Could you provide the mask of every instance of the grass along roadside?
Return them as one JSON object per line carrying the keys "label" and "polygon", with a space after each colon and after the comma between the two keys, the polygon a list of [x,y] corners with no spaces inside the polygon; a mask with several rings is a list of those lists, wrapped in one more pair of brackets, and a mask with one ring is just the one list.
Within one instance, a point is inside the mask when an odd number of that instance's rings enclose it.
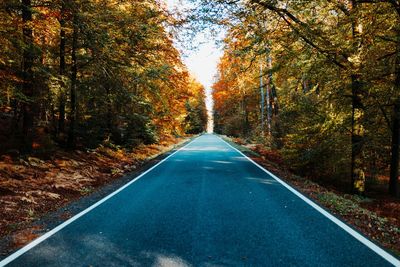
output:
{"label": "grass along roadside", "polygon": [[370,198],[347,194],[324,186],[312,181],[296,175],[290,172],[276,151],[271,151],[260,145],[250,144],[246,144],[243,140],[235,138],[230,138],[225,136],[221,136],[224,140],[228,142],[259,164],[278,176],[304,194],[356,229],[394,254],[400,257],[400,201],[395,199],[387,198]]}
{"label": "grass along roadside", "polygon": [[[35,223],[49,214],[67,206],[86,196],[91,197],[109,185],[117,181],[126,174],[138,171],[149,161],[187,142],[189,138],[164,137],[158,144],[144,145],[137,147],[131,151],[110,145],[91,150],[67,152],[58,150],[47,158],[25,157],[13,157],[9,155],[0,156],[0,216],[0,238],[4,239],[0,245],[2,252],[0,256],[4,256],[13,250],[26,244],[45,231],[42,226]],[[66,220],[78,211],[73,210],[60,213],[61,217],[54,220]]]}

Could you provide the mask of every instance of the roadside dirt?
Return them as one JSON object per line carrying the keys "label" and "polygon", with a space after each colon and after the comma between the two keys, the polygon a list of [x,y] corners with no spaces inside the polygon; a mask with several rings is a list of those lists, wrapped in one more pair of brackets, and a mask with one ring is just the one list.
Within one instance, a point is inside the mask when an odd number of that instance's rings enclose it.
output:
{"label": "roadside dirt", "polygon": [[[57,151],[50,157],[46,159],[31,157],[22,158],[6,155],[0,156],[0,239],[4,240],[0,244],[0,258],[31,241],[44,232],[79,212],[88,202],[76,207],[68,207],[72,204],[93,196],[100,191],[102,195],[110,193],[103,190],[106,186],[120,181],[124,183],[122,176],[140,169],[146,162],[186,141],[186,139],[166,138],[157,145],[142,146],[130,152],[119,149],[102,147],[94,150],[69,153]],[[347,194],[295,175],[291,173],[278,152],[269,150],[260,145],[246,144],[242,140],[224,138],[227,140],[243,146],[237,147],[254,160],[281,178],[355,228],[390,251],[400,256],[400,200],[391,198],[381,194],[377,194],[372,197],[363,197]],[[35,223],[52,213],[48,221]],[[116,184],[107,190],[113,190],[120,185]],[[89,200],[95,202],[101,195]]]}
{"label": "roadside dirt", "polygon": [[392,198],[381,192],[375,192],[373,195],[365,197],[343,193],[339,190],[326,186],[322,183],[317,183],[310,180],[293,174],[285,163],[278,151],[271,150],[259,144],[246,144],[242,139],[224,137],[224,139],[241,146],[236,147],[255,161],[282,179],[296,188],[301,192],[359,231],[394,254],[400,257],[400,200]]}
{"label": "roadside dirt", "polygon": [[[47,158],[25,157],[17,157],[3,154],[0,158],[0,239],[0,249],[4,255],[17,248],[22,246],[31,241],[48,229],[42,229],[49,226],[41,224],[35,224],[35,222],[52,212],[56,211],[84,197],[92,194],[107,185],[127,174],[137,170],[150,160],[172,149],[187,140],[183,138],[164,137],[157,145],[142,145],[130,151],[113,147],[100,147],[95,150],[67,152],[59,150]],[[59,214],[57,220],[65,220],[74,215],[67,209]]]}

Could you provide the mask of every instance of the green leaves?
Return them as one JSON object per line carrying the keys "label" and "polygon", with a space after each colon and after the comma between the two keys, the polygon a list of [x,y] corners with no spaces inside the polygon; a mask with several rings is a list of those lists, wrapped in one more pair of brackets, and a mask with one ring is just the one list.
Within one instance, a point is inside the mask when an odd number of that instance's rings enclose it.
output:
{"label": "green leaves", "polygon": [[[391,145],[392,109],[400,94],[396,80],[400,73],[396,69],[396,60],[399,54],[399,15],[392,4],[380,1],[365,3],[322,0],[314,1],[268,1],[253,0],[237,3],[221,0],[212,2],[200,1],[203,5],[216,7],[225,6],[227,11],[230,7],[241,12],[224,13],[223,20],[232,15],[234,23],[226,24],[228,33],[225,39],[225,53],[220,63],[218,79],[214,86],[215,116],[216,130],[222,133],[241,136],[258,140],[261,132],[261,91],[267,92],[266,79],[271,77],[277,93],[271,100],[272,107],[279,103],[279,113],[274,113],[272,135],[263,137],[265,144],[281,148],[293,169],[306,175],[328,178],[332,176],[341,179],[350,175],[350,169],[355,170],[352,176],[360,176],[363,183],[377,174],[387,176]],[[266,66],[267,56],[272,58],[272,66]],[[263,91],[259,85],[260,75],[263,79]],[[336,166],[345,166],[339,170]]]}
{"label": "green leaves", "polygon": [[[32,18],[23,25],[18,1],[7,1],[7,9],[0,3],[0,46],[0,77],[3,81],[0,85],[0,110],[6,108],[13,113],[14,122],[9,121],[7,125],[17,125],[16,139],[24,129],[19,121],[30,114],[34,121],[28,128],[30,133],[36,132],[38,125],[45,125],[46,130],[41,130],[41,135],[51,136],[63,147],[69,140],[76,139],[78,146],[94,147],[106,140],[123,146],[157,142],[159,136],[185,133],[186,125],[185,118],[189,112],[185,107],[186,101],[204,101],[205,96],[191,95],[188,90],[191,85],[188,73],[166,27],[174,20],[164,9],[159,2],[154,0],[76,1],[35,1],[31,8]],[[32,87],[34,97],[30,97],[20,89],[25,86],[21,68],[24,58],[33,58],[30,68],[31,72],[29,83]],[[26,42],[22,30],[24,25],[33,31],[31,43]],[[28,113],[25,111],[28,104],[34,106]],[[41,140],[38,133],[37,142]]]}

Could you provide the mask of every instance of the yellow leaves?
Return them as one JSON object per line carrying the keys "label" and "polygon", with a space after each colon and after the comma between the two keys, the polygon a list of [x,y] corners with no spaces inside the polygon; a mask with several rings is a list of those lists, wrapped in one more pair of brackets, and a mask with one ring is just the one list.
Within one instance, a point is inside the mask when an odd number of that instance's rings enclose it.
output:
{"label": "yellow leaves", "polygon": [[354,171],[355,177],[354,184],[354,188],[360,193],[364,193],[365,191],[365,174],[363,170],[361,169],[357,169],[355,170]]}
{"label": "yellow leaves", "polygon": [[362,61],[361,55],[359,54],[355,54],[351,56],[346,59],[353,64],[353,65],[357,67],[361,65]]}

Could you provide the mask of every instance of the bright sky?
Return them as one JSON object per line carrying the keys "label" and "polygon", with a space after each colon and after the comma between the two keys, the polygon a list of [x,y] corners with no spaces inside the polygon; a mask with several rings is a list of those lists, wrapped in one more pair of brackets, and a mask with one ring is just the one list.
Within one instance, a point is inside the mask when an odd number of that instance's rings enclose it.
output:
{"label": "bright sky", "polygon": [[[185,63],[189,70],[196,79],[206,88],[207,101],[207,108],[209,111],[210,116],[212,111],[212,106],[211,87],[214,82],[214,78],[217,72],[217,66],[219,59],[222,55],[222,49],[216,46],[214,40],[208,39],[201,34],[199,34],[195,41],[196,42],[201,43],[196,50],[188,50],[184,48],[180,48],[183,52],[183,59]],[[166,0],[168,6],[171,10],[176,7],[181,10],[188,5],[187,0]]]}

